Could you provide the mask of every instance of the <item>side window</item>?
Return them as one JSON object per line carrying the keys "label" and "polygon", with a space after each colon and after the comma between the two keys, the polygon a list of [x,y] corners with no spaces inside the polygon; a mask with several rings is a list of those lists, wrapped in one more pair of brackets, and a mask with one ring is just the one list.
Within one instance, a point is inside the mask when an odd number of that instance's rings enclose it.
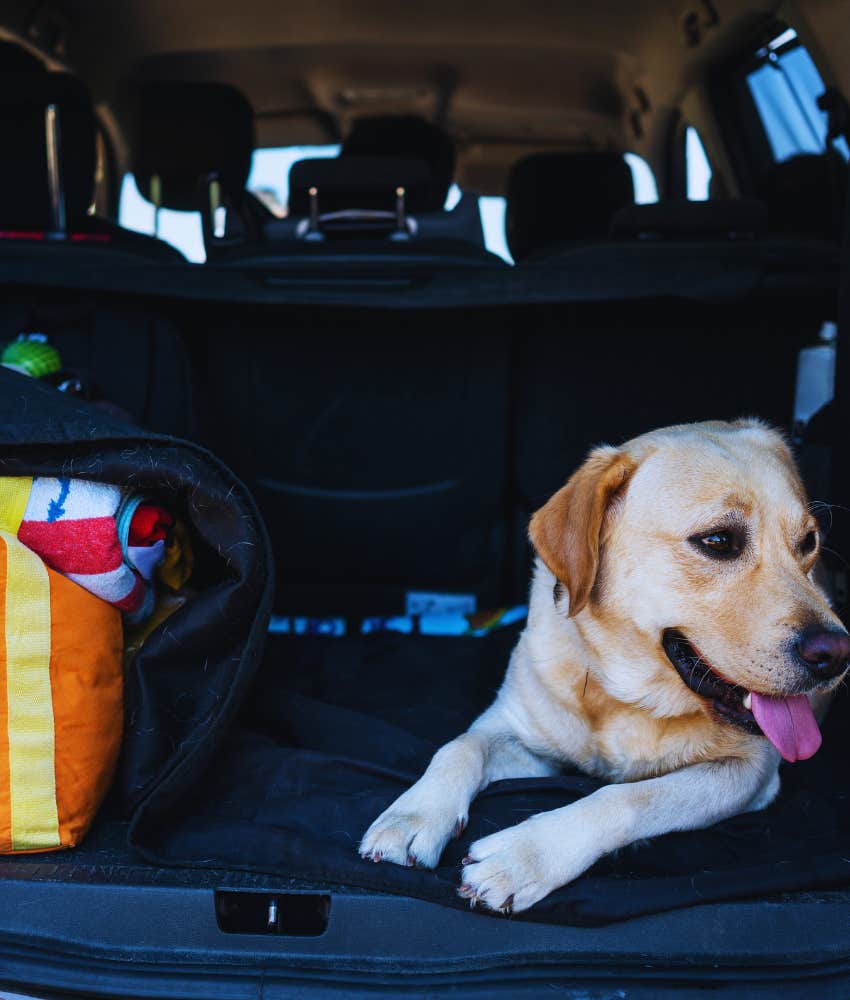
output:
{"label": "side window", "polygon": [[685,132],[685,162],[687,199],[691,201],[701,201],[709,199],[712,170],[702,142],[696,129],[689,125]]}
{"label": "side window", "polygon": [[[827,145],[827,115],[817,107],[817,99],[825,90],[824,83],[809,53],[799,42],[795,31],[789,27],[756,53],[756,65],[746,76],[746,83],[766,133],[774,161],[780,162],[800,153],[822,153]],[[844,137],[835,141],[834,146],[847,159],[850,151]]]}
{"label": "side window", "polygon": [[486,249],[492,253],[496,254],[509,263],[514,263],[508,247],[505,228],[506,210],[506,199],[501,196],[480,196],[478,203]]}
{"label": "side window", "polygon": [[625,153],[624,157],[632,173],[635,195],[635,202],[640,205],[658,202],[658,191],[655,177],[649,164],[639,155],[632,153]]}

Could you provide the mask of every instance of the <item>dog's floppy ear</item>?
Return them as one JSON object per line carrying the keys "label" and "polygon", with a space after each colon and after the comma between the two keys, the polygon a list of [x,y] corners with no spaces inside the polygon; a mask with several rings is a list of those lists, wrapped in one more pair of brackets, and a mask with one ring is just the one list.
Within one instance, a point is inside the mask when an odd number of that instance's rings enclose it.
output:
{"label": "dog's floppy ear", "polygon": [[572,618],[586,606],[596,578],[599,560],[600,536],[606,511],[618,492],[623,489],[638,464],[633,458],[609,446],[594,450],[563,487],[532,517],[529,530],[531,540],[539,556],[569,593],[569,614]]}

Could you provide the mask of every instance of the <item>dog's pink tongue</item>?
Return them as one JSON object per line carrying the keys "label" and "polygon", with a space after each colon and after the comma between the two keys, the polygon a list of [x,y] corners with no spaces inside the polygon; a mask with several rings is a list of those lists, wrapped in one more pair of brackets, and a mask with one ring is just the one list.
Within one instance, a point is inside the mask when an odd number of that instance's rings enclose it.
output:
{"label": "dog's pink tongue", "polygon": [[808,700],[804,694],[785,698],[775,698],[751,692],[751,710],[763,733],[777,749],[785,760],[791,762],[810,758],[816,753],[822,743],[822,737]]}

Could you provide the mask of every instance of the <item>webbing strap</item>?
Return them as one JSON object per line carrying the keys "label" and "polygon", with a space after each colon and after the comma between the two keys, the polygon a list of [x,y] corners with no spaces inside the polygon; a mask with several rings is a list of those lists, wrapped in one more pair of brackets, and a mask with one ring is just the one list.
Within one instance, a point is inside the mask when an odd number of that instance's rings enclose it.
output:
{"label": "webbing strap", "polygon": [[27,502],[31,491],[32,483],[32,477],[0,477],[0,529],[16,537],[25,513]]}
{"label": "webbing strap", "polygon": [[7,531],[0,530],[0,538],[5,544],[6,556],[5,633],[9,761],[9,776],[12,850],[36,850],[61,846],[55,782],[55,734],[50,671],[51,636],[50,627],[50,586],[46,568],[40,559]]}

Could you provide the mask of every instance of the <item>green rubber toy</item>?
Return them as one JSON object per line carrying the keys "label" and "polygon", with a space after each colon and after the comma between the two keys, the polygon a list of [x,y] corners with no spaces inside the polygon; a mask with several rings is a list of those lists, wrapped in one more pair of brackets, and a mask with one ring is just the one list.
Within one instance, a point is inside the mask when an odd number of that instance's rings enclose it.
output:
{"label": "green rubber toy", "polygon": [[0,354],[0,363],[4,366],[36,378],[41,378],[62,371],[62,362],[58,350],[48,342],[44,335],[36,334],[21,334],[16,340],[6,345]]}

